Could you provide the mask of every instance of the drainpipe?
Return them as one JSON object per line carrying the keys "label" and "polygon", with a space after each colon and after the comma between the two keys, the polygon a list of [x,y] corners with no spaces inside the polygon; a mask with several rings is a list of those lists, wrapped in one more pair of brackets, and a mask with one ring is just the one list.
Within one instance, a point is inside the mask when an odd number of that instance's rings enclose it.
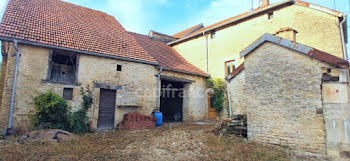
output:
{"label": "drainpipe", "polygon": [[158,111],[159,113],[160,107],[160,99],[161,85],[160,75],[162,72],[163,68],[161,66],[159,69],[159,73],[157,75],[157,90],[156,105],[156,111]]}
{"label": "drainpipe", "polygon": [[13,112],[15,97],[16,87],[17,77],[19,61],[20,53],[18,47],[18,42],[19,41],[15,40],[12,42],[14,43],[14,47],[16,50],[16,58],[14,72],[12,86],[11,100],[10,105],[9,120],[8,125],[8,129],[11,129],[12,128]]}
{"label": "drainpipe", "polygon": [[205,35],[205,32],[201,33],[204,35],[202,36],[205,36],[206,40],[206,61],[207,73],[209,73],[209,69],[208,64],[209,61],[208,58],[209,60],[208,55],[208,51],[209,53],[208,48],[208,37],[209,36]]}
{"label": "drainpipe", "polygon": [[229,87],[229,82],[230,81],[226,80],[227,83],[226,88],[228,100],[229,114],[230,118],[232,118],[232,110],[230,98],[229,88],[230,86]]}
{"label": "drainpipe", "polygon": [[340,27],[341,38],[343,51],[343,55],[344,59],[348,61],[347,47],[346,46],[345,39],[344,30],[343,26],[346,21],[347,16],[348,15],[344,14],[343,19],[340,23],[339,25]]}

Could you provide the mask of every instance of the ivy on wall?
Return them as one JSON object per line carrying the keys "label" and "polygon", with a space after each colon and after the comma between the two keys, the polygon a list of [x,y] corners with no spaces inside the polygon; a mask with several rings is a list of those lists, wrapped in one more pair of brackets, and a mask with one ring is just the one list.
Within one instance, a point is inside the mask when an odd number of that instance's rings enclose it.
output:
{"label": "ivy on wall", "polygon": [[214,78],[216,79],[208,79],[207,82],[209,88],[213,88],[214,92],[214,104],[215,110],[219,115],[222,110],[223,110],[225,102],[225,82],[224,80],[219,78]]}

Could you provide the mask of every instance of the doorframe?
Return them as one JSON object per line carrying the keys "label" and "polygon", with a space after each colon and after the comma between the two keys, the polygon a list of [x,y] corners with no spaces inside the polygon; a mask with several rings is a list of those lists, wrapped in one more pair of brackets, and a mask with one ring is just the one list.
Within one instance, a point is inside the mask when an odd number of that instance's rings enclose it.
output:
{"label": "doorframe", "polygon": [[209,113],[210,112],[212,112],[209,110],[213,109],[211,107],[211,102],[210,98],[215,95],[213,94],[208,94],[208,109],[207,107],[208,115],[208,120],[213,120],[217,118],[217,112],[215,111],[215,107],[213,108],[215,113],[215,118],[210,118]]}
{"label": "doorframe", "polygon": [[[112,88],[114,89],[106,88],[98,88],[100,89],[99,92],[99,98],[98,107],[97,114],[96,129],[99,130],[107,130],[114,129],[115,127],[115,118],[116,114],[115,114],[116,112],[117,102],[116,98],[117,100],[117,91],[119,90]],[[115,91],[115,97],[114,99],[115,103],[114,107],[113,120],[113,124],[112,128],[100,128],[98,127],[99,123],[100,112],[101,96],[101,91],[103,90],[108,90]]]}

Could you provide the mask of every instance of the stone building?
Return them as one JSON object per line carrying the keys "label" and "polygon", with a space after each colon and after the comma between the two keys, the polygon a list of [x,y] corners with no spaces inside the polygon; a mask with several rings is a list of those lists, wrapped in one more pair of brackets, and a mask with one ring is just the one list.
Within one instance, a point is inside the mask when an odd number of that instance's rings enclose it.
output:
{"label": "stone building", "polygon": [[308,155],[325,156],[327,155],[332,158],[347,157],[350,152],[350,143],[348,137],[350,133],[348,125],[350,121],[350,89],[348,84],[349,78],[349,63],[342,59],[332,55],[307,46],[278,37],[269,34],[265,34],[240,53],[240,56],[245,58],[245,62],[237,68],[226,78],[229,82],[230,101],[233,113],[247,115],[247,121],[248,139],[271,144],[286,146]]}
{"label": "stone building", "polygon": [[[79,91],[81,87],[89,87],[93,89],[94,103],[89,112],[94,128],[114,128],[126,113],[136,111],[149,116],[156,109],[160,109],[165,114],[164,118],[170,121],[184,121],[205,120],[207,116],[207,103],[206,84],[207,74],[191,64],[165,43],[154,40],[147,36],[127,32],[115,18],[102,12],[86,8],[58,0],[10,0],[4,14],[0,27],[1,52],[3,56],[0,97],[0,128],[28,126],[29,122],[29,115],[35,113],[33,99],[40,94],[50,90],[58,94],[67,100],[73,110],[79,109],[82,101]],[[171,97],[164,96],[169,90],[177,94]]]}
{"label": "stone building", "polygon": [[[316,48],[341,58],[347,59],[345,43],[347,42],[347,29],[346,16],[342,13],[320,6],[296,0],[281,0],[281,2],[269,4],[269,0],[263,0],[262,6],[251,11],[235,16],[205,27],[202,24],[191,27],[174,35],[178,40],[168,43],[186,59],[194,65],[208,73],[214,78],[224,78],[232,70],[233,66],[238,66],[245,61],[239,57],[239,53],[264,34],[267,33],[273,34],[277,33],[290,35],[294,33],[292,30],[282,30],[286,28],[290,28],[296,31],[296,41],[303,44]],[[293,40],[292,36],[284,37]]]}

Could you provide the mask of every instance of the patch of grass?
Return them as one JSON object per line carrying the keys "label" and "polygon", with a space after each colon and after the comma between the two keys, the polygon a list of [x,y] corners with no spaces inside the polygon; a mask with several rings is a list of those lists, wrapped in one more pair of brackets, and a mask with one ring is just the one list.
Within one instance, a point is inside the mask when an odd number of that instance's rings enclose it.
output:
{"label": "patch of grass", "polygon": [[219,137],[211,133],[213,125],[176,124],[177,125],[166,125],[160,128],[150,130],[128,131],[113,131],[109,132],[93,133],[78,135],[72,140],[66,142],[62,142],[54,144],[49,143],[31,142],[17,144],[13,142],[0,143],[0,155],[3,160],[102,160],[172,160],[228,160],[256,161],[265,160],[278,160],[283,161],[290,160],[288,154],[281,148],[263,145],[244,140],[244,139],[232,136]]}

